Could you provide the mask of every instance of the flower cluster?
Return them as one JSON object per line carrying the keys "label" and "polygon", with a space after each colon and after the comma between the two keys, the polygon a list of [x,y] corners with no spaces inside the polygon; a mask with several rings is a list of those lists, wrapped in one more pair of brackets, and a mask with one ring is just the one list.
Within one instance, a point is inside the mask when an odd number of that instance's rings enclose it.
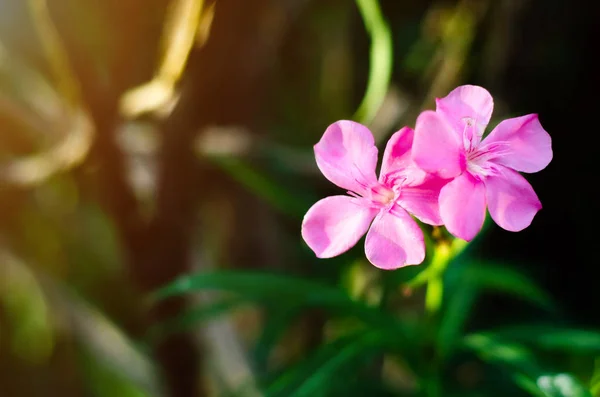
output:
{"label": "flower cluster", "polygon": [[483,139],[483,134],[492,114],[493,100],[488,91],[481,87],[466,85],[455,89],[445,97],[436,100],[436,111],[423,111],[416,120],[415,130],[405,127],[392,135],[386,146],[378,178],[376,172],[378,153],[371,132],[363,125],[350,121],[339,121],[329,126],[321,139],[314,147],[317,165],[327,179],[347,191],[347,195],[330,196],[319,201],[308,210],[302,224],[302,237],[319,258],[329,258],[347,251],[366,233],[365,250],[367,259],[378,268],[391,269],[422,263],[425,256],[424,235],[412,216],[429,225],[444,225],[451,234],[469,242],[482,228],[487,208],[493,220],[501,227],[510,231],[520,231],[528,226],[542,205],[532,187],[518,172],[531,173],[544,169],[552,159],[551,139],[534,114],[503,120]]}

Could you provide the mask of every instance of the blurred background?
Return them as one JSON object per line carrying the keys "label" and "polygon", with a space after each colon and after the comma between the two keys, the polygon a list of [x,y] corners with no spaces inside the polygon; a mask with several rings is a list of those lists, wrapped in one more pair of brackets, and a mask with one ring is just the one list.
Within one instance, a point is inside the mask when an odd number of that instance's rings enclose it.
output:
{"label": "blurred background", "polygon": [[[600,298],[597,248],[597,150],[593,117],[597,114],[598,7],[593,2],[556,0],[399,1],[395,0],[0,0],[0,397],[59,396],[134,397],[255,396],[600,396]],[[362,243],[338,258],[319,261],[300,239],[300,223],[305,212],[317,199],[340,192],[318,172],[311,149],[331,122],[348,118],[370,126],[381,152],[388,137],[404,125],[413,126],[418,113],[460,84],[480,84],[491,92],[496,102],[491,126],[506,118],[535,112],[553,140],[554,158],[546,170],[527,176],[544,205],[527,230],[511,234],[488,222],[484,232],[467,247],[438,229],[424,228],[431,239],[426,263],[391,272],[378,271],[366,262]],[[434,250],[449,244],[452,256],[445,270],[436,271]],[[425,303],[439,287],[438,306]]]}

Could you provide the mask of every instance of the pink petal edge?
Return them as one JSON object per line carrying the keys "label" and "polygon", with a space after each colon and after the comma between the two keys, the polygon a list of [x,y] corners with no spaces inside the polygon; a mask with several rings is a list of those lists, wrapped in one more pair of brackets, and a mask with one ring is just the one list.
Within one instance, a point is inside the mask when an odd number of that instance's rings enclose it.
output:
{"label": "pink petal edge", "polygon": [[303,220],[301,233],[304,240],[319,258],[328,258],[336,256],[350,249],[367,231],[371,222],[377,213],[377,209],[361,206],[354,198],[347,196],[332,196],[323,199],[314,204],[308,211]]}
{"label": "pink petal edge", "polygon": [[530,225],[535,215],[542,207],[541,203],[532,187],[526,179],[517,172],[507,168],[502,167],[496,175],[489,176],[485,179],[486,191],[489,212],[493,220],[501,227],[506,230],[515,232],[523,230]]}
{"label": "pink petal edge", "polygon": [[485,186],[483,182],[472,176],[468,171],[461,175],[450,182],[442,188],[439,201],[441,217],[448,231],[455,236],[467,241],[471,241],[481,229],[485,220],[486,208],[486,203]]}
{"label": "pink petal edge", "polygon": [[377,163],[377,151],[372,134],[367,127],[353,121],[343,120],[331,124],[324,133],[321,139],[314,147],[317,165],[325,177],[339,187],[359,193],[365,191],[365,187],[377,182],[375,171]]}
{"label": "pink petal edge", "polygon": [[465,119],[469,118],[475,121],[476,129],[481,136],[491,117],[494,105],[492,96],[487,90],[482,87],[473,85],[464,85],[456,88],[443,98],[436,99],[436,111],[444,116],[452,125],[455,131],[462,137],[465,124]]}
{"label": "pink petal edge", "polygon": [[414,130],[409,127],[403,127],[391,136],[387,143],[383,156],[379,179],[381,182],[386,175],[392,172],[404,169],[411,166],[413,163],[411,156],[411,149],[413,142],[414,134]]}
{"label": "pink petal edge", "polygon": [[381,269],[388,270],[396,269],[408,265],[414,265],[419,264],[424,260],[425,254],[425,250],[424,237],[421,229],[405,210],[396,205],[391,212],[381,212],[375,219],[367,235],[365,243],[365,251],[367,259],[375,266]]}
{"label": "pink petal edge", "polygon": [[543,169],[549,164],[553,157],[551,137],[544,129],[539,121],[537,114],[531,114],[523,116],[504,120],[498,124],[486,139],[482,142],[483,146],[493,148],[498,152],[498,156],[491,161],[513,169],[517,171],[529,173],[537,172]]}

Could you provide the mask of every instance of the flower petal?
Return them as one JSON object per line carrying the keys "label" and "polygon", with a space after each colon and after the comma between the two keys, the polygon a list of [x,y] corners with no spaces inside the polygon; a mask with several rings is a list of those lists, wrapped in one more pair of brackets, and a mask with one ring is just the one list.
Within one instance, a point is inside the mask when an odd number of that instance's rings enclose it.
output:
{"label": "flower petal", "polygon": [[338,186],[359,193],[363,192],[369,185],[377,182],[375,171],[377,160],[377,152],[371,132],[363,125],[351,121],[343,120],[332,124],[327,128],[322,138],[314,147],[317,165],[326,178]]}
{"label": "flower petal", "polygon": [[496,127],[483,142],[483,147],[489,147],[491,151],[498,151],[497,155],[492,161],[496,163],[504,165],[517,171],[530,173],[539,171],[543,169],[549,164],[552,159],[553,155],[550,136],[544,129],[540,123],[537,114],[532,114],[505,120],[499,123]]}
{"label": "flower petal", "polygon": [[434,173],[445,179],[454,177],[460,174],[466,167],[466,162],[465,153],[462,141],[445,119],[439,114],[433,111],[424,111],[417,118],[413,145],[412,150],[412,156],[417,166],[429,172]]}
{"label": "flower petal", "polygon": [[441,218],[449,232],[455,236],[467,241],[472,240],[482,228],[485,219],[486,205],[485,186],[483,182],[472,176],[468,171],[461,175],[450,182],[442,188],[439,201]]}
{"label": "flower petal", "polygon": [[360,205],[354,198],[347,196],[331,196],[317,202],[307,211],[302,224],[302,237],[319,258],[328,258],[336,256],[350,249],[367,231],[378,210]]}
{"label": "flower petal", "polygon": [[487,90],[481,87],[472,85],[464,85],[456,88],[452,91],[444,98],[436,99],[436,111],[446,117],[452,125],[457,133],[462,136],[464,129],[468,122],[475,126],[475,130],[480,138],[491,117],[493,110],[493,98]]}
{"label": "flower petal", "polygon": [[380,174],[380,181],[386,175],[395,171],[401,170],[410,166],[413,164],[411,156],[411,147],[413,142],[414,132],[410,127],[404,127],[391,136],[386,146],[383,157]]}
{"label": "flower petal", "polygon": [[443,186],[448,183],[448,180],[429,175],[422,183],[416,186],[403,186],[398,201],[401,206],[421,221],[427,224],[434,225],[443,225],[439,210],[439,195]]}
{"label": "flower petal", "polygon": [[535,215],[542,207],[540,202],[536,194],[531,186],[524,177],[517,172],[507,168],[502,167],[496,175],[488,176],[485,180],[488,206],[491,217],[502,228],[509,231],[520,231],[530,225]]}
{"label": "flower petal", "polygon": [[381,184],[391,187],[399,184],[397,183],[415,185],[423,183],[430,175],[415,164],[411,156],[411,148],[413,143],[414,131],[408,127],[404,127],[392,135],[387,144],[383,157],[379,180]]}
{"label": "flower petal", "polygon": [[366,258],[375,266],[379,268],[389,270],[398,268],[407,265],[412,265],[421,263],[424,259],[425,255],[424,237],[421,229],[405,210],[396,205],[390,212],[381,212],[375,219],[370,229],[367,234],[365,245]]}

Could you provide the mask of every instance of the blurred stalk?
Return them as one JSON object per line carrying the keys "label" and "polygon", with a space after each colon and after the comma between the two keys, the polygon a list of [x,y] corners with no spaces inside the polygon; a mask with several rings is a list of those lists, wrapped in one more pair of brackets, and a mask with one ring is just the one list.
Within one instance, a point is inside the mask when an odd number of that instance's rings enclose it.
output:
{"label": "blurred stalk", "polygon": [[214,3],[206,8],[203,0],[180,0],[173,3],[166,18],[162,38],[162,55],[154,76],[151,81],[127,91],[120,100],[120,112],[128,118],[136,117],[143,113],[159,111],[171,103],[176,96],[175,88],[182,76],[196,39],[198,40],[198,46],[203,45],[207,40],[214,13]]}
{"label": "blurred stalk", "polygon": [[422,110],[435,106],[435,98],[446,94],[460,81],[465,70],[465,63],[470,53],[472,45],[476,36],[478,26],[484,16],[489,4],[488,0],[462,0],[450,8],[445,1],[437,1],[429,9],[424,18],[422,36],[412,49],[406,54],[405,59],[411,59],[419,57],[423,47],[435,43],[436,48],[433,54],[428,57],[426,69],[422,75],[427,88],[421,100],[415,102],[404,115],[402,124],[412,124]]}
{"label": "blurred stalk", "polygon": [[[29,96],[37,98],[27,100],[37,111],[40,107],[34,105],[44,102],[50,103],[50,107],[44,103],[43,109],[61,110],[60,114],[48,114],[52,119],[39,121],[36,132],[41,136],[47,135],[47,128],[54,129],[58,136],[63,131],[67,131],[64,138],[48,150],[11,161],[7,166],[0,170],[0,179],[16,185],[29,187],[40,183],[56,173],[72,167],[82,161],[89,152],[94,132],[94,127],[82,102],[80,88],[71,67],[68,56],[50,15],[46,0],[28,0],[27,4],[45,56],[50,68],[56,89],[61,98],[52,104],[53,95],[44,97],[37,91]],[[36,83],[34,87],[43,89],[42,93],[46,92],[43,82],[37,84],[37,75],[23,68],[16,75],[28,79],[33,76],[26,84]],[[10,116],[16,116],[23,125],[33,126],[31,120],[37,119],[39,115],[22,112],[12,112]],[[5,101],[0,101],[0,108],[6,108]],[[14,69],[14,61],[12,65],[8,70]]]}
{"label": "blurred stalk", "polygon": [[72,112],[70,120],[71,125],[63,127],[69,130],[66,137],[57,144],[49,149],[41,153],[14,160],[3,169],[0,173],[0,179],[15,185],[25,187],[36,186],[58,172],[64,171],[82,162],[89,151],[92,141],[94,128],[89,119],[83,112]]}
{"label": "blurred stalk", "polygon": [[62,95],[64,101],[73,108],[77,107],[81,102],[79,86],[74,76],[67,53],[61,42],[58,32],[55,27],[50,14],[46,0],[26,0],[41,44],[59,91]]}
{"label": "blurred stalk", "polygon": [[[224,179],[222,171],[195,153],[194,143],[206,129],[215,126],[239,126],[256,134],[259,121],[256,115],[262,110],[270,74],[280,44],[291,18],[290,12],[299,8],[304,1],[298,0],[277,1],[271,0],[257,0],[242,2],[235,0],[219,0],[216,4],[214,18],[208,40],[198,51],[193,67],[188,67],[182,77],[180,98],[160,128],[163,138],[158,157],[160,168],[158,175],[155,212],[144,242],[151,250],[138,250],[135,266],[136,273],[145,290],[150,291],[191,270],[193,249],[198,244],[207,244],[202,235],[199,242],[192,235],[198,220],[196,216],[199,206],[212,202],[217,194],[223,201],[223,207],[236,209],[235,225],[239,227],[229,237],[225,254],[235,266],[248,266],[247,254],[258,247],[235,245],[234,238],[246,243],[259,235],[256,222],[237,223],[244,215],[253,221],[261,215],[246,200],[240,201],[239,188]],[[205,353],[197,354],[197,339],[188,335],[176,335],[163,341],[156,349],[171,397],[189,397],[208,394],[207,382],[198,382],[198,373],[204,373]],[[154,306],[152,319],[157,322],[163,321],[181,312],[190,302],[183,297],[162,302]],[[194,266],[204,269],[207,264],[203,261]]]}
{"label": "blurred stalk", "polygon": [[435,72],[431,80],[430,87],[421,107],[427,107],[432,104],[438,95],[448,92],[461,78],[465,68],[465,63],[475,39],[478,25],[482,18],[488,6],[488,1],[470,0],[461,0],[454,9],[443,13],[440,19],[431,23],[438,24],[440,45],[435,56],[436,61]]}
{"label": "blurred stalk", "polygon": [[377,0],[355,0],[366,28],[371,38],[370,61],[370,68],[367,86],[365,94],[356,112],[353,117],[353,119],[364,124],[368,124],[372,121],[383,102],[388,89],[391,77],[393,62],[393,49],[391,31],[383,16]]}

